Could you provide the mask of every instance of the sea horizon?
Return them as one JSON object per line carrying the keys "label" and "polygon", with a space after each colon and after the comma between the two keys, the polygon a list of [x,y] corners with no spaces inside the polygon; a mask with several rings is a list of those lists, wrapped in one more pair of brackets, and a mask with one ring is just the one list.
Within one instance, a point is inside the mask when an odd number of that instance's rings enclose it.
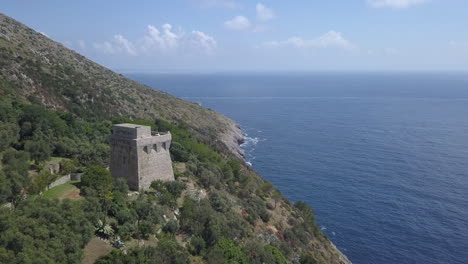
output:
{"label": "sea horizon", "polygon": [[464,160],[468,158],[468,121],[462,117],[468,110],[468,76],[464,74],[365,74],[317,73],[313,74],[207,74],[200,75],[184,74],[137,74],[128,76],[156,88],[220,112],[239,123],[247,137],[243,147],[246,152],[245,160],[266,179],[272,182],[292,201],[304,200],[314,208],[322,231],[355,263],[462,263],[468,256],[461,249],[468,244],[468,230],[462,219],[468,217],[464,193],[468,190],[468,175],[463,169]]}

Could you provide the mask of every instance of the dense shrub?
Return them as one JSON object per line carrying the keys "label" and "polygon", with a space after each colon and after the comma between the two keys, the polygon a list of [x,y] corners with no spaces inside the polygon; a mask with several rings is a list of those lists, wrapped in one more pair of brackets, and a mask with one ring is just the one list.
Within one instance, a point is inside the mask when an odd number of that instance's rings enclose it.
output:
{"label": "dense shrub", "polygon": [[178,232],[179,228],[178,222],[174,220],[171,220],[166,223],[167,224],[163,227],[163,231],[169,234],[174,235]]}
{"label": "dense shrub", "polygon": [[111,199],[112,195],[113,184],[113,180],[109,171],[105,168],[98,166],[91,166],[86,169],[81,179],[81,184],[83,191],[84,195],[97,196],[103,198]]}
{"label": "dense shrub", "polygon": [[199,236],[196,236],[192,237],[188,246],[189,251],[194,255],[200,255],[203,250],[205,249],[206,245],[206,244],[203,238]]}
{"label": "dense shrub", "polygon": [[17,264],[24,263],[80,263],[82,259],[82,249],[91,237],[93,228],[82,206],[82,203],[75,203],[68,201],[60,203],[39,198],[34,201],[30,200],[20,203],[13,212],[4,208],[0,208],[0,262],[5,263]]}
{"label": "dense shrub", "polygon": [[23,189],[28,188],[31,181],[28,173],[29,165],[29,157],[28,153],[22,151],[18,151],[10,148],[3,153],[2,164],[3,162],[2,171],[0,178],[3,182],[0,195],[4,201],[15,202],[15,203],[21,199]]}
{"label": "dense shrub", "polygon": [[246,255],[241,248],[236,245],[232,240],[222,239],[209,251],[205,257],[208,263],[212,264],[223,263],[230,263],[245,264],[249,263]]}
{"label": "dense shrub", "polygon": [[181,264],[189,264],[190,260],[188,252],[174,240],[170,238],[163,237],[159,241],[157,247],[139,247],[130,249],[126,254],[119,250],[114,250],[108,255],[97,260],[95,264],[113,264],[117,263],[122,264],[158,264],[162,263]]}

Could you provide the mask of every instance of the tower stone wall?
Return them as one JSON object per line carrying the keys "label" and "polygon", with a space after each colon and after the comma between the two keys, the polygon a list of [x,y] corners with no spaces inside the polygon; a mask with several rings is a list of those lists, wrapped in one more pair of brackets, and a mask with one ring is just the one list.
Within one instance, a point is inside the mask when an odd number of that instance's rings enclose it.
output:
{"label": "tower stone wall", "polygon": [[169,150],[172,138],[170,132],[165,133],[159,132],[151,132],[150,126],[145,126],[130,124],[113,125],[112,134],[110,138],[111,154],[110,170],[113,177],[126,179],[130,189],[134,190],[147,189],[154,180],[170,181],[174,180],[174,175]]}

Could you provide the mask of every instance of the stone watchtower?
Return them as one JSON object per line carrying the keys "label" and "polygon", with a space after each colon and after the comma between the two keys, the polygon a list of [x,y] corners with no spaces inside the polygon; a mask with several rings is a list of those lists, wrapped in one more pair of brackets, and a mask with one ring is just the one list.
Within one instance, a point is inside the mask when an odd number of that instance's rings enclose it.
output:
{"label": "stone watchtower", "polygon": [[126,179],[129,187],[132,190],[148,189],[151,183],[156,180],[169,181],[174,181],[174,175],[169,150],[171,142],[171,136],[170,132],[165,133],[157,132],[151,132],[151,128],[148,126],[129,124],[119,124],[113,126],[110,138],[111,154],[110,168],[112,176],[116,178],[121,177]]}

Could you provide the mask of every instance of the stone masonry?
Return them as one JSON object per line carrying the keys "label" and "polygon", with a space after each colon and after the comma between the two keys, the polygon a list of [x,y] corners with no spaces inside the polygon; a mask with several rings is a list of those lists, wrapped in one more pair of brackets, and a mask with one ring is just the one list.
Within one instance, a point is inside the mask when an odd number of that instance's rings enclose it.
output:
{"label": "stone masonry", "polygon": [[166,181],[174,181],[174,175],[169,150],[172,138],[170,132],[165,133],[159,132],[152,132],[150,127],[146,126],[130,124],[119,124],[113,126],[110,138],[111,154],[110,168],[112,176],[116,178],[119,177],[126,179],[129,187],[132,190],[148,189],[153,181],[159,180]]}

